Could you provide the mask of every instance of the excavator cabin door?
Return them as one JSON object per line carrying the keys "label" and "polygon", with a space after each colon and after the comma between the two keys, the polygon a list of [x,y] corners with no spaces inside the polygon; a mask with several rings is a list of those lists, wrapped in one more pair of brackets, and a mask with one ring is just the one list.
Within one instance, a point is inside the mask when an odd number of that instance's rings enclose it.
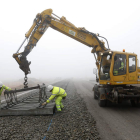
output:
{"label": "excavator cabin door", "polygon": [[124,54],[116,54],[114,55],[114,59],[113,74],[113,79],[114,81],[122,83],[123,82],[127,80],[126,76],[127,72],[127,66],[126,55]]}
{"label": "excavator cabin door", "polygon": [[129,77],[129,81],[137,81],[137,77],[136,68],[136,61],[137,59],[135,55],[128,55],[128,67]]}

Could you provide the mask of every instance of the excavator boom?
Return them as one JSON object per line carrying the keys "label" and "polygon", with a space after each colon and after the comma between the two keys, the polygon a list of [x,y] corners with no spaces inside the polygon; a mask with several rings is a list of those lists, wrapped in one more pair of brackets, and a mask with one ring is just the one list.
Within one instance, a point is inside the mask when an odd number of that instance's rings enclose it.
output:
{"label": "excavator boom", "polygon": [[59,17],[52,13],[52,9],[48,9],[39,14],[38,13],[35,19],[34,18],[34,23],[26,34],[25,37],[29,40],[24,50],[24,52],[20,53],[18,53],[18,52],[21,47],[18,49],[17,53],[13,54],[13,56],[16,60],[20,67],[20,68],[25,74],[26,75],[30,73],[30,69],[29,66],[31,62],[28,62],[26,57],[31,51],[40,39],[47,29],[49,27],[50,27],[72,38],[88,46],[88,47],[92,47],[92,53],[96,53],[97,55],[96,64],[99,69],[99,65],[98,60],[99,62],[100,58],[99,52],[103,52],[107,50],[108,50],[105,46],[103,41],[99,40],[97,35],[88,31],[84,28],[78,28],[73,24],[71,23],[64,17],[59,18]]}

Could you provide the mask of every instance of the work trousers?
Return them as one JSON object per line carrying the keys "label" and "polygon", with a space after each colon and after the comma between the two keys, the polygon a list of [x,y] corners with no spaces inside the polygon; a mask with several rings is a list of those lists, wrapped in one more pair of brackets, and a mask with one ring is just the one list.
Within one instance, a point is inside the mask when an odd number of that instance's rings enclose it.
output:
{"label": "work trousers", "polygon": [[0,96],[0,111],[1,109],[1,94]]}
{"label": "work trousers", "polygon": [[57,111],[61,111],[62,108],[64,108],[64,106],[61,101],[62,101],[63,96],[62,98],[62,96],[57,96],[55,100]]}

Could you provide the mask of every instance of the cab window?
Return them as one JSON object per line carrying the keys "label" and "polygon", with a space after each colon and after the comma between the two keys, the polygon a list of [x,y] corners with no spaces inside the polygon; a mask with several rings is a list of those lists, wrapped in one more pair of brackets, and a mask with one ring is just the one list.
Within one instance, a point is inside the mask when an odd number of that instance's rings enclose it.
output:
{"label": "cab window", "polygon": [[104,54],[102,57],[101,61],[99,74],[100,76],[100,80],[110,80],[110,68],[112,57],[112,55],[110,54]]}
{"label": "cab window", "polygon": [[129,59],[129,73],[137,71],[136,70],[136,57],[135,56],[131,56],[130,54]]}
{"label": "cab window", "polygon": [[114,57],[114,62],[113,75],[116,76],[121,75],[125,75],[126,73],[126,55],[118,54],[117,53]]}

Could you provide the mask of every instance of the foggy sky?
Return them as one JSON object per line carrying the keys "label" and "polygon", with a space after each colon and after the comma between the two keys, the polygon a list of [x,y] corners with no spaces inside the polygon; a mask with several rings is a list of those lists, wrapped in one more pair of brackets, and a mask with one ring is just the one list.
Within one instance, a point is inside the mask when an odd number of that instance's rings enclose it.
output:
{"label": "foggy sky", "polygon": [[[29,30],[37,13],[40,13],[45,10],[50,8],[53,9],[53,13],[54,13],[60,17],[65,16],[67,20],[74,24],[75,26],[80,27],[84,27],[88,30],[94,33],[98,33],[102,36],[107,37],[111,50],[121,51],[124,49],[128,52],[133,52],[138,54],[138,58],[140,58],[139,43],[140,45],[140,34],[139,36],[140,28],[140,4],[138,0],[130,1],[132,0],[119,0],[115,1],[107,0],[102,0],[98,1],[92,0],[78,0],[76,1],[72,0],[68,1],[64,0],[50,0],[52,1],[44,0],[26,0],[22,1],[16,0],[7,0],[1,2],[1,6],[0,10],[1,16],[0,31],[0,81],[5,80],[15,80],[24,77],[24,73],[19,69],[19,66],[15,60],[12,56],[17,50],[23,41],[25,37],[25,33]],[[93,79],[95,77],[93,73],[93,68],[96,68],[95,60],[91,52],[91,48],[61,33],[50,28],[48,28],[46,32],[39,41],[37,45],[27,57],[28,60],[31,61],[30,70],[31,68],[31,74],[27,77],[41,78],[66,77],[89,78]],[[20,51],[21,53],[23,51],[26,44],[26,42]]]}

